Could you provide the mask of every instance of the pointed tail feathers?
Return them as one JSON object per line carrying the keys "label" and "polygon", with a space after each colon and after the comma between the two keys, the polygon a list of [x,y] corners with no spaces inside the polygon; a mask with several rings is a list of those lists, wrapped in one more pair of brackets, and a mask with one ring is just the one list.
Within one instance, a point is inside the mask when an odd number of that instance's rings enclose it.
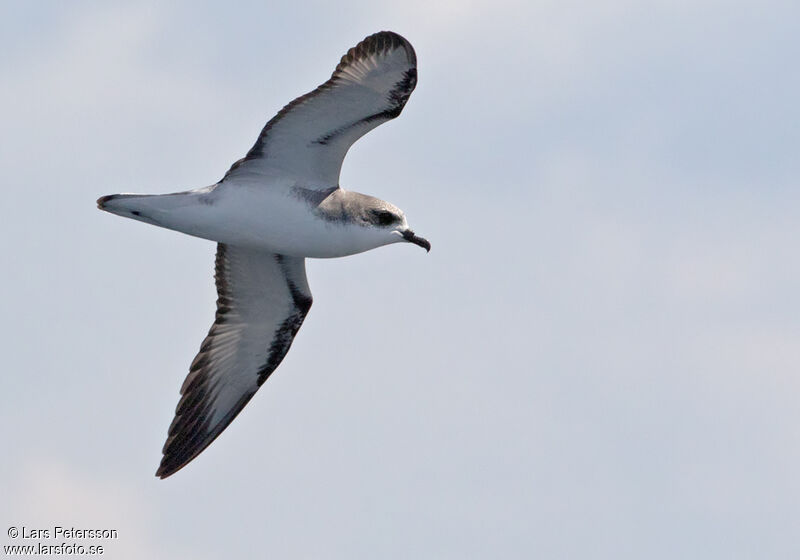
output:
{"label": "pointed tail feathers", "polygon": [[116,194],[103,196],[96,201],[99,209],[124,217],[171,229],[177,229],[171,224],[175,219],[175,211],[185,206],[192,193],[175,193],[160,195],[130,194]]}
{"label": "pointed tail feathers", "polygon": [[97,200],[97,205],[99,209],[118,215],[135,219],[140,219],[145,209],[144,199],[150,198],[153,195],[121,194],[105,195]]}

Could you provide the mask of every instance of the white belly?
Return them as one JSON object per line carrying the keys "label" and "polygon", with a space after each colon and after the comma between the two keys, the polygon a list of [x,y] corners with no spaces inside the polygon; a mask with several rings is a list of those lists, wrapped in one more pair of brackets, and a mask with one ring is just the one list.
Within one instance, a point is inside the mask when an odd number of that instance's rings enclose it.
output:
{"label": "white belly", "polygon": [[229,244],[262,248],[280,254],[295,256],[324,258],[345,256],[365,251],[381,245],[364,227],[324,219],[315,214],[311,205],[301,197],[293,194],[290,189],[275,189],[263,185],[253,186],[240,184],[229,186],[223,184],[215,188],[189,192],[132,199],[128,202],[129,211],[135,203],[142,216],[127,216],[194,236]]}

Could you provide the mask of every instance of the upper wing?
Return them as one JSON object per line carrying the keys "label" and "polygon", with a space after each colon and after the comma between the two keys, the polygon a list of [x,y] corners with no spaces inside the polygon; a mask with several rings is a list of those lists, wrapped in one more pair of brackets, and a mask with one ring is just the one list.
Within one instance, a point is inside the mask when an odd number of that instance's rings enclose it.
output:
{"label": "upper wing", "polygon": [[267,123],[255,144],[244,158],[234,163],[223,179],[250,174],[277,173],[303,180],[307,188],[324,188],[338,186],[340,169],[347,151],[356,140],[377,126],[399,115],[417,82],[416,56],[412,46],[400,35],[385,31],[369,36],[345,54],[329,80],[314,90],[292,101]]}
{"label": "upper wing", "polygon": [[187,464],[209,445],[232,421],[285,356],[312,303],[312,298],[306,279],[304,259],[222,244],[218,244],[215,274],[218,294],[216,318],[195,359],[181,389],[181,397],[163,449],[163,457],[156,475],[162,478],[169,476]]}

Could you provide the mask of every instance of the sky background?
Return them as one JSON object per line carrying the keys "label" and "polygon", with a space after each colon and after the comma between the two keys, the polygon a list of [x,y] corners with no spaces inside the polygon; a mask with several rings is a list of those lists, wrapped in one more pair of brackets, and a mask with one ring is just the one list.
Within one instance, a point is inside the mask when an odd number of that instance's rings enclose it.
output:
{"label": "sky background", "polygon": [[[113,559],[311,558],[790,559],[800,558],[800,202],[799,5],[794,1],[442,1],[346,1],[301,3],[105,2],[5,2],[0,5],[0,158],[3,249],[0,402],[3,449],[0,465],[0,542],[11,545],[6,526],[117,528],[119,539],[101,542]],[[211,185],[251,146],[264,123],[288,101],[325,81],[346,49],[381,28],[403,34],[417,49],[420,83],[401,116],[357,142],[344,163],[341,185],[395,202],[434,249],[395,245],[345,259],[309,261],[308,273],[315,304],[284,363],[223,435],[189,466],[164,482],[153,477],[182,382],[214,315],[213,244],[97,211],[95,198],[117,192],[167,192]]]}

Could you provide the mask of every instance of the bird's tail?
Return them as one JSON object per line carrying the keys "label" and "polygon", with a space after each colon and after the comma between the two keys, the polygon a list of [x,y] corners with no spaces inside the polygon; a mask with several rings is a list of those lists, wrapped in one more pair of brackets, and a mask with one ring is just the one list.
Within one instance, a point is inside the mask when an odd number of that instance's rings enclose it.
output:
{"label": "bird's tail", "polygon": [[184,192],[161,195],[131,194],[116,194],[103,196],[97,200],[98,208],[111,213],[151,224],[176,230],[170,223],[174,221],[176,210],[185,207],[192,193]]}
{"label": "bird's tail", "polygon": [[143,221],[147,221],[146,216],[149,210],[147,200],[152,195],[122,194],[114,194],[101,197],[97,201],[97,205],[99,209],[122,216]]}

